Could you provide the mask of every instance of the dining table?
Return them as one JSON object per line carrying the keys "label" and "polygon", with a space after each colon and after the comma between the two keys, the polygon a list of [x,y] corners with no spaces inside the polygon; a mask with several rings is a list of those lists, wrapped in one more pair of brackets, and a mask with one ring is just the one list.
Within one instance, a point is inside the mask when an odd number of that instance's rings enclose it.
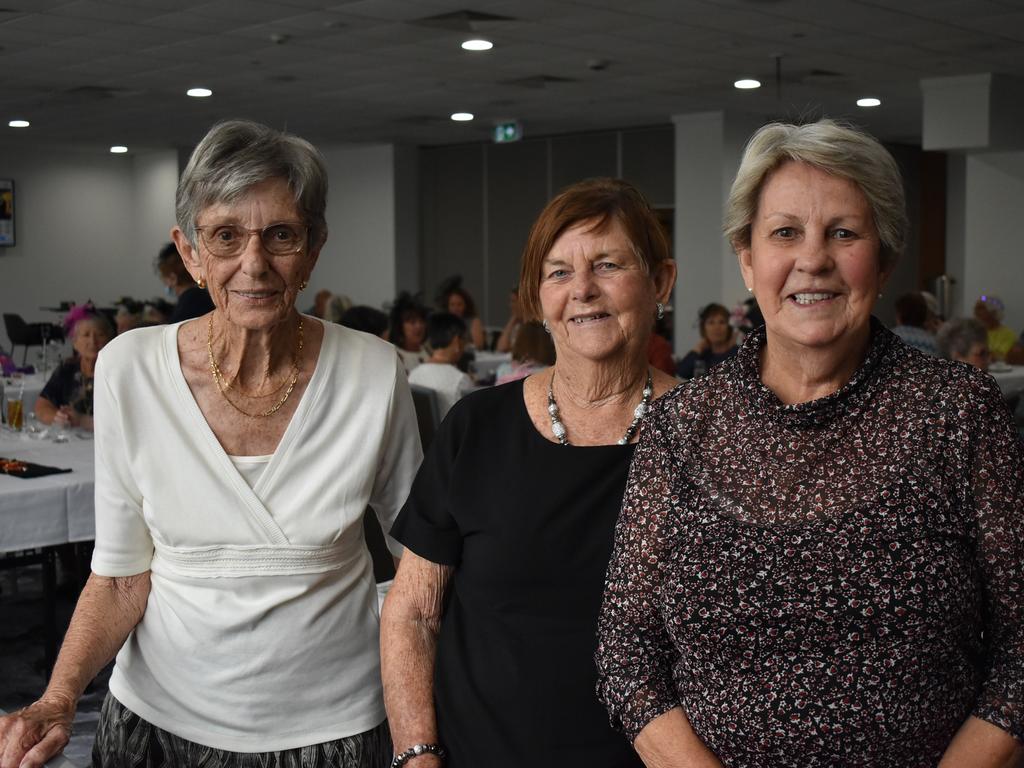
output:
{"label": "dining table", "polygon": [[24,478],[0,472],[0,570],[39,564],[43,566],[44,616],[44,653],[47,673],[55,662],[58,639],[56,620],[56,549],[65,544],[92,541],[95,534],[94,511],[94,445],[91,433],[81,430],[61,430],[33,425],[34,430],[26,429],[16,432],[6,428],[0,429],[0,458],[71,470],[35,478]]}
{"label": "dining table", "polygon": [[0,380],[3,389],[7,397],[18,394],[19,392],[23,393],[24,412],[27,414],[33,411],[35,402],[52,373],[52,370],[45,373],[40,371],[30,374],[18,374],[10,376],[3,376]]}

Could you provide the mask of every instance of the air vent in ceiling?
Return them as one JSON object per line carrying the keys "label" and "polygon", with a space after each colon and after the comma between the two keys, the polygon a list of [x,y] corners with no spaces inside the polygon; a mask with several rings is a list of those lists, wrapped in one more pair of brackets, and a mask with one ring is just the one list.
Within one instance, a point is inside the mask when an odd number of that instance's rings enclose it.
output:
{"label": "air vent in ceiling", "polygon": [[577,82],[574,79],[556,76],[541,74],[542,75],[531,76],[502,81],[498,85],[502,85],[533,89],[542,89],[551,84],[555,84]]}
{"label": "air vent in ceiling", "polygon": [[517,20],[511,17],[479,12],[471,10],[461,10],[413,20],[410,23],[420,26],[424,26],[462,32],[470,32],[478,30],[482,26],[486,26],[493,23],[515,21]]}

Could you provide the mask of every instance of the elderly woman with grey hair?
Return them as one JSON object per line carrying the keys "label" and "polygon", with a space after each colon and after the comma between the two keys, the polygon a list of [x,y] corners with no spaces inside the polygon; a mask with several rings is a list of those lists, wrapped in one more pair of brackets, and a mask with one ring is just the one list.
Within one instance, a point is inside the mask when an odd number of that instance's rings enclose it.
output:
{"label": "elderly woman with grey hair", "polygon": [[307,142],[254,123],[231,121],[215,126],[196,148],[178,186],[175,242],[194,281],[209,288],[215,307],[208,315],[178,324],[135,331],[113,341],[101,354],[96,374],[96,545],[89,582],[83,591],[47,690],[38,702],[0,721],[0,766],[38,766],[66,744],[78,697],[99,669],[118,654],[93,751],[93,766],[333,766],[379,768],[391,759],[379,672],[377,595],[361,522],[369,504],[387,531],[404,500],[421,455],[407,380],[390,344],[301,314],[294,307],[325,241],[326,174],[320,154]]}
{"label": "elderly woman with grey hair", "polygon": [[987,371],[990,360],[990,353],[988,345],[988,333],[986,327],[975,318],[957,318],[944,323],[939,329],[936,335],[936,343],[941,357],[967,363],[983,371]]}
{"label": "elderly woman with grey hair", "polygon": [[1015,758],[1024,730],[1024,452],[995,382],[973,368],[924,355],[901,342],[872,316],[872,309],[903,245],[906,226],[901,178],[893,158],[875,139],[859,131],[826,120],[803,126],[772,124],[758,130],[747,145],[728,203],[726,231],[766,321],[733,359],[655,403],[636,448],[608,572],[597,654],[600,696],[648,766],[812,767],[837,766],[1004,766]]}

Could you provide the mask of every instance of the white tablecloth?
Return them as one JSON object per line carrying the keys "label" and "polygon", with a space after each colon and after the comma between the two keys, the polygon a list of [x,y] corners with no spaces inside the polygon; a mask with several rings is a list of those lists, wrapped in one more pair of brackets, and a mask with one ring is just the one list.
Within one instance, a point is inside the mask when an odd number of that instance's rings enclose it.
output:
{"label": "white tablecloth", "polygon": [[31,439],[26,433],[14,434],[6,431],[0,432],[0,456],[69,469],[73,472],[31,479],[21,479],[0,474],[0,552],[90,540],[94,538],[94,444],[92,438],[82,439],[73,431],[68,443],[59,444],[48,440]]}
{"label": "white tablecloth", "polygon": [[503,362],[509,362],[511,359],[511,353],[502,353],[490,351],[476,351],[472,369],[478,379],[483,378],[490,374],[494,373]]}
{"label": "white tablecloth", "polygon": [[1009,395],[1019,391],[1024,390],[1024,366],[1012,366],[1010,371],[995,371],[990,368],[989,372],[996,381],[1004,395]]}

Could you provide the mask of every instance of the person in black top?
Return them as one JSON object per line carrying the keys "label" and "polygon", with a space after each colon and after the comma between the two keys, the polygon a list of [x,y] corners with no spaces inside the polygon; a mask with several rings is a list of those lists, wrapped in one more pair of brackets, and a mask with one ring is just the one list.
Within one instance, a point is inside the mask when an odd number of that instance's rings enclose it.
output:
{"label": "person in black top", "polygon": [[69,330],[75,354],[72,358],[62,363],[53,373],[38,397],[34,406],[35,415],[43,423],[93,430],[93,375],[99,352],[114,336],[114,330],[106,316],[99,312],[91,311],[82,315]]}
{"label": "person in black top", "polygon": [[735,333],[729,323],[730,313],[726,307],[717,303],[710,303],[700,310],[699,317],[701,339],[694,348],[677,365],[676,373],[680,378],[689,380],[704,375],[711,368],[719,363],[736,355],[738,348],[735,342]]}
{"label": "person in black top", "polygon": [[213,310],[214,306],[204,285],[194,284],[182,260],[174,243],[168,243],[159,252],[156,262],[156,268],[161,280],[167,287],[169,294],[176,296],[176,303],[173,310],[167,320],[168,323],[174,323],[202,316]]}
{"label": "person in black top", "polygon": [[676,278],[667,240],[645,200],[635,188],[620,180],[596,179],[573,185],[550,202],[534,225],[524,252],[520,288],[525,319],[542,320],[557,349],[556,364],[522,380],[471,394],[455,405],[441,426],[391,534],[407,547],[382,614],[382,671],[388,716],[399,764],[422,768],[444,764],[454,768],[558,767],[623,768],[643,765],[627,740],[614,732],[596,698],[595,635],[601,590],[636,433],[651,402],[676,384],[674,378],[647,366],[648,337]]}

